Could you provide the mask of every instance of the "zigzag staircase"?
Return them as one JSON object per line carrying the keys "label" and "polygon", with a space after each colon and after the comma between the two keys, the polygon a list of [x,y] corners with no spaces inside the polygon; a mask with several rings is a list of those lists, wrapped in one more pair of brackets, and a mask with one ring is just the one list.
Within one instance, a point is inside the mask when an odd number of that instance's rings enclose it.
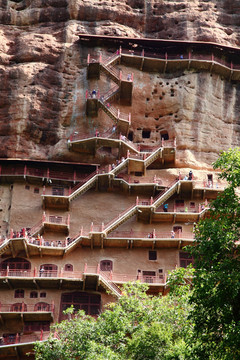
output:
{"label": "zigzag staircase", "polygon": [[6,250],[10,249],[11,248],[10,244],[10,240],[8,240],[6,241],[0,245],[0,255],[4,254]]}
{"label": "zigzag staircase", "polygon": [[104,227],[104,233],[107,234],[115,229],[123,223],[129,219],[137,213],[138,207],[135,205],[132,206],[126,210],[116,218],[114,219],[110,222]]}
{"label": "zigzag staircase", "polygon": [[104,288],[109,291],[118,298],[121,296],[121,291],[117,285],[111,281],[111,279],[105,274],[102,273],[104,272],[100,272],[99,279],[99,281]]}
{"label": "zigzag staircase", "polygon": [[72,193],[69,196],[69,201],[71,201],[75,199],[78,196],[83,194],[91,188],[96,184],[98,178],[98,174],[94,174],[96,175],[91,176],[91,178],[82,185],[76,185],[76,187],[72,189]]}
{"label": "zigzag staircase", "polygon": [[150,155],[144,160],[144,164],[146,168],[158,158],[161,153],[162,155],[163,148],[161,147],[159,148],[158,148]]}
{"label": "zigzag staircase", "polygon": [[180,181],[176,181],[178,182],[174,182],[174,183],[171,187],[166,190],[162,192],[154,199],[153,198],[153,202],[152,206],[156,209],[159,206],[161,205],[167,200],[176,192],[180,185]]}
{"label": "zigzag staircase", "polygon": [[119,85],[120,83],[120,72],[112,68],[111,68],[103,63],[100,63],[100,71],[101,71],[110,77],[115,83]]}

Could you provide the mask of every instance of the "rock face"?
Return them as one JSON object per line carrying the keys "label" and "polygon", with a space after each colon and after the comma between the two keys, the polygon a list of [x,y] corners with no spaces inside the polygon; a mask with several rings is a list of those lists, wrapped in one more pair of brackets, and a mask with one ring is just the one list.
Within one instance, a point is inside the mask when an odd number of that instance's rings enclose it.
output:
{"label": "rock face", "polygon": [[[89,85],[86,79],[86,67],[87,51],[77,43],[79,33],[135,37],[211,41],[233,46],[240,46],[240,1],[221,0],[209,1],[194,1],[112,0],[33,0],[13,1],[1,0],[0,5],[0,100],[0,157],[10,157],[59,160],[82,160],[80,155],[69,153],[66,145],[67,139],[73,131],[91,133],[97,126],[104,127],[110,126],[108,118],[100,113],[98,119],[87,118],[85,114],[85,91]],[[187,72],[172,75],[150,74],[133,69],[135,77],[132,108],[122,109],[132,112],[132,130],[134,134],[133,140],[153,144],[159,143],[161,131],[167,131],[170,137],[177,137],[178,163],[194,166],[206,166],[215,160],[219,151],[239,144],[239,85],[223,80],[217,75],[207,73]],[[150,138],[144,140],[141,133],[145,130],[150,131]],[[109,80],[102,78],[103,83]]]}

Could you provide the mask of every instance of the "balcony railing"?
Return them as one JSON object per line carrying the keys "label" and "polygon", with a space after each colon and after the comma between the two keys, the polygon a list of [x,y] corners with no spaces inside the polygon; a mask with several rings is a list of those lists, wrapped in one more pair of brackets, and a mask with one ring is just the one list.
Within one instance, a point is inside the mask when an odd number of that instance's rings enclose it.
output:
{"label": "balcony railing", "polygon": [[23,303],[15,304],[4,304],[0,303],[0,313],[19,312],[32,312],[36,313],[40,312],[54,312],[54,304],[29,304],[31,305]]}
{"label": "balcony railing", "polygon": [[51,333],[48,331],[43,332],[42,330],[41,332],[32,334],[18,334],[6,336],[2,337],[1,341],[0,342],[0,346],[15,344],[32,343],[38,341],[40,341],[47,340],[50,334]]}
{"label": "balcony railing", "polygon": [[[112,281],[110,282],[119,281],[123,282],[128,281],[134,281],[139,280],[143,282],[151,282],[148,280],[149,276],[141,276],[136,274],[127,274],[129,275],[119,273],[103,271],[100,270],[100,264],[92,265],[84,264],[84,271],[64,271],[63,269],[51,270],[45,270],[41,271],[41,269],[25,270],[0,270],[0,277],[19,277],[40,278],[44,279],[48,278],[71,279],[76,279],[83,280],[83,276],[86,274],[90,274],[98,276],[102,276],[106,281]],[[155,282],[163,283],[163,281],[158,277],[149,277]],[[34,305],[28,306],[27,307],[27,311],[34,311],[33,309]],[[6,311],[10,311],[11,305],[6,305]],[[46,311],[44,310],[34,310],[37,311]],[[54,307],[49,310],[53,311]]]}

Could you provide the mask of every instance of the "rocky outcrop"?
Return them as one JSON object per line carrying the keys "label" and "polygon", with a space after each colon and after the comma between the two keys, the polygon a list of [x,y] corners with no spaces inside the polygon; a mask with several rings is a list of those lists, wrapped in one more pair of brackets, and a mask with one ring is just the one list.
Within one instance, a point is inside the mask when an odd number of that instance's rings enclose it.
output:
{"label": "rocky outcrop", "polygon": [[[240,1],[221,0],[209,1],[194,1],[104,0],[32,0],[13,1],[1,0],[0,5],[0,95],[0,157],[20,157],[18,158],[81,160],[81,156],[69,152],[66,145],[67,139],[72,131],[92,132],[97,125],[104,128],[111,125],[105,115],[99,113],[99,119],[85,117],[85,91],[89,85],[86,79],[86,65],[87,51],[77,42],[79,33],[135,37],[212,41],[228,45],[239,46],[240,36]],[[211,163],[221,149],[238,144],[239,132],[239,87],[215,75],[187,72],[165,76],[158,74],[148,74],[135,70],[135,77],[132,108],[121,109],[132,112],[132,129],[135,135],[134,140],[155,143],[159,140],[159,132],[167,130],[169,135],[177,138],[179,163],[189,163],[193,165],[201,160],[203,165]],[[151,131],[150,140],[140,138],[145,127]],[[102,78],[102,83],[109,80]],[[89,161],[93,159],[84,157]]]}

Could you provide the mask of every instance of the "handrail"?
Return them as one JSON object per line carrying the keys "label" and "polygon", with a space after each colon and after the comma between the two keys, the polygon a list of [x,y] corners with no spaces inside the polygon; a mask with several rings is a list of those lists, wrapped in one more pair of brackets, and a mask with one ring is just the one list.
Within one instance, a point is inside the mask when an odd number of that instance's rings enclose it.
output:
{"label": "handrail", "polygon": [[171,239],[169,238],[176,239],[194,239],[194,234],[189,232],[187,233],[183,232],[175,233],[173,235],[172,231],[166,232],[158,232],[156,231],[152,232],[148,232],[128,231],[114,231],[109,234],[108,233],[108,238],[124,238],[129,239],[127,238],[136,239],[157,239]]}
{"label": "handrail", "polygon": [[225,60],[215,56],[212,54],[199,54],[187,53],[178,54],[162,53],[155,54],[148,52],[144,52],[144,56],[143,57],[141,52],[135,50],[131,51],[131,55],[128,50],[122,49],[121,54],[121,55],[138,57],[151,58],[156,59],[162,61],[169,61],[171,62],[176,61],[183,62],[190,61],[190,62],[194,61],[207,62],[220,65],[225,67],[232,71],[239,71],[240,67],[240,65],[235,63],[229,62],[225,61]]}
{"label": "handrail", "polygon": [[12,312],[10,313],[19,312],[32,312],[36,313],[41,312],[54,312],[54,306],[55,305],[46,303],[42,304],[41,305],[41,301],[40,304],[36,303],[37,304],[30,304],[22,303],[19,302],[19,303],[8,304],[4,304],[0,303],[0,313],[7,313]]}
{"label": "handrail", "polygon": [[123,215],[125,215],[132,210],[134,210],[136,207],[137,209],[136,204],[131,205],[129,208],[128,208],[113,219],[104,226],[104,231],[105,231],[118,220],[119,220],[125,216]]}
{"label": "handrail", "polygon": [[41,331],[38,335],[37,333],[31,334],[15,334],[15,336],[12,335],[4,336],[2,342],[0,342],[0,347],[2,347],[12,345],[16,346],[18,344],[28,343],[32,343],[38,341],[42,341],[47,340],[50,334],[50,332],[45,332]]}

